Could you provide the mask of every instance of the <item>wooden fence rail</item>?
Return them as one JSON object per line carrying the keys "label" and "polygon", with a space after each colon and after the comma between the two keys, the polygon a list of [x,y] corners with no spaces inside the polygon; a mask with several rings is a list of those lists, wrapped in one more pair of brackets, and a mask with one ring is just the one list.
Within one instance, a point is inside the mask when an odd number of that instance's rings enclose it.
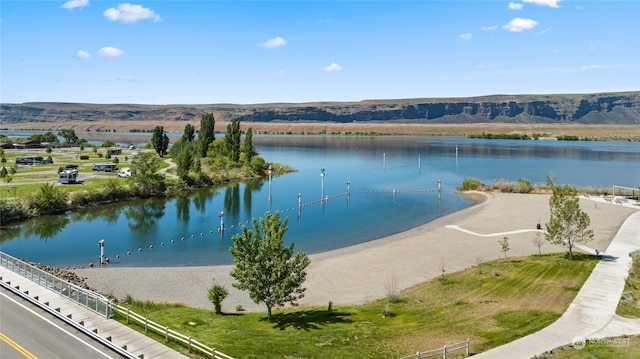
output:
{"label": "wooden fence rail", "polygon": [[132,320],[143,326],[146,334],[150,330],[165,336],[165,341],[169,341],[169,339],[173,339],[188,347],[189,352],[197,351],[214,359],[232,359],[234,358],[221,352],[213,348],[211,348],[195,340],[191,337],[177,332],[167,327],[154,322],[132,311],[128,308],[117,305],[113,309],[118,314],[125,316],[128,324]]}
{"label": "wooden fence rail", "polygon": [[[446,345],[442,348],[435,349],[422,352],[418,352],[400,359],[425,359],[439,357],[446,359],[448,354],[451,354],[458,351],[465,350],[465,353],[463,357],[468,357],[470,353],[469,352],[469,339],[465,340],[465,341],[448,345]],[[457,357],[460,354],[456,354]]]}

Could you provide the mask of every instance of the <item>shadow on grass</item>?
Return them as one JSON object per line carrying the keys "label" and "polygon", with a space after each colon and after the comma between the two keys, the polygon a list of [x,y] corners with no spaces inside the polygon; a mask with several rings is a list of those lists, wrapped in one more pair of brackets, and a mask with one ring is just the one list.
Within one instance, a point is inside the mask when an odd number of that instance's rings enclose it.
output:
{"label": "shadow on grass", "polygon": [[[326,310],[308,310],[304,311],[300,311],[284,313],[277,313],[272,315],[272,322],[274,322],[274,327],[283,330],[290,328],[307,331],[320,329],[320,326],[324,326],[332,324],[343,323],[351,323],[354,321],[348,318],[351,314],[338,311],[333,311],[330,316]],[[265,317],[262,321],[269,321]]]}

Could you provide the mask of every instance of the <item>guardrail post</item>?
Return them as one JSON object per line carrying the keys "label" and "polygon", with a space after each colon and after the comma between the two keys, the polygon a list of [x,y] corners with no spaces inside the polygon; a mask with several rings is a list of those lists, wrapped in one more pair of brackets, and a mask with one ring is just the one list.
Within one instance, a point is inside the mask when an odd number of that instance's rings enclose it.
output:
{"label": "guardrail post", "polygon": [[190,354],[191,351],[192,337],[190,336],[189,335],[188,346],[188,350]]}
{"label": "guardrail post", "polygon": [[470,344],[469,337],[466,341],[466,354],[467,358],[469,356],[470,348]]}
{"label": "guardrail post", "polygon": [[127,308],[127,315],[126,320],[127,318],[127,324],[129,324],[130,308]]}
{"label": "guardrail post", "polygon": [[447,355],[447,348],[446,344],[443,348],[443,359],[446,359]]}
{"label": "guardrail post", "polygon": [[145,329],[145,334],[147,333],[148,323],[148,318],[145,317],[145,321],[144,325]]}
{"label": "guardrail post", "polygon": [[165,341],[167,341],[168,343],[169,333],[169,328],[168,325],[165,329]]}
{"label": "guardrail post", "polygon": [[214,359],[215,359],[216,355],[216,350],[214,347],[212,350],[212,354],[211,358]]}

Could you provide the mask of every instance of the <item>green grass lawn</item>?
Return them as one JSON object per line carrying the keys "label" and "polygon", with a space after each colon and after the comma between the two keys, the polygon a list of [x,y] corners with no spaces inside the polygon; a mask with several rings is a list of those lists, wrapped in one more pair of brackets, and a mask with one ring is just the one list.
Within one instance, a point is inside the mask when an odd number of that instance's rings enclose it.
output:
{"label": "green grass lawn", "polygon": [[[191,308],[179,305],[144,303],[134,303],[132,310],[162,325],[167,326],[237,358],[388,358],[399,357],[470,339],[472,353],[478,353],[534,332],[552,323],[564,312],[598,261],[591,256],[578,254],[574,260],[567,260],[564,253],[493,261],[456,273],[446,275],[402,292],[396,302],[383,299],[357,306],[334,306],[330,316],[326,307],[308,307],[275,311],[271,322],[266,319],[266,313],[235,312],[217,316],[210,310]],[[394,313],[389,317],[382,316],[385,311]]]}
{"label": "green grass lawn", "polygon": [[557,348],[550,353],[545,353],[546,359],[636,359],[640,357],[640,336],[630,336],[628,337],[607,338],[603,339],[586,340],[584,348],[579,349],[566,345],[561,348]]}

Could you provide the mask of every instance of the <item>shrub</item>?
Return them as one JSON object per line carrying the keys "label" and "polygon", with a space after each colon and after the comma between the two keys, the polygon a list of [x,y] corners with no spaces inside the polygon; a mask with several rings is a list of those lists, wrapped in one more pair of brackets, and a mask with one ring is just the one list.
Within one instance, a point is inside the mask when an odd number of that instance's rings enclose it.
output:
{"label": "shrub", "polygon": [[485,185],[481,183],[479,179],[473,178],[465,178],[462,183],[461,187],[458,189],[463,190],[478,190],[479,188],[484,186]]}
{"label": "shrub", "polygon": [[208,293],[208,298],[214,306],[215,314],[222,314],[221,308],[221,304],[224,299],[229,295],[228,291],[225,287],[215,283],[209,288]]}

